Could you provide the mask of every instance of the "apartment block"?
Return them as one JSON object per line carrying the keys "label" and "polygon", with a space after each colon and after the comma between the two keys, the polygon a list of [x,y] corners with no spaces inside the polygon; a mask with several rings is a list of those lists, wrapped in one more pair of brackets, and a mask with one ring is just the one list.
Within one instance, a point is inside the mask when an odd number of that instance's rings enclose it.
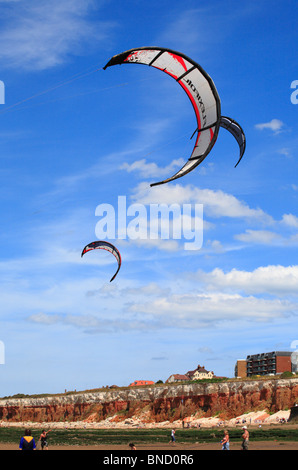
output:
{"label": "apartment block", "polygon": [[272,352],[250,355],[247,356],[246,361],[247,375],[248,377],[256,375],[272,375],[281,374],[287,371],[292,372],[291,352],[281,351],[276,351]]}

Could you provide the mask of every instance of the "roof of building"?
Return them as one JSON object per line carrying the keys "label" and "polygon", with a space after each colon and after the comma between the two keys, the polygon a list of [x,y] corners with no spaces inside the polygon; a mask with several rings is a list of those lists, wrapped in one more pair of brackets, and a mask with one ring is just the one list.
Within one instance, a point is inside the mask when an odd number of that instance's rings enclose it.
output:
{"label": "roof of building", "polygon": [[202,366],[198,365],[197,369],[196,369],[192,371],[188,371],[186,374],[191,377],[192,376],[196,373],[195,372],[203,373],[207,373],[208,375],[209,371],[206,370],[204,366]]}
{"label": "roof of building", "polygon": [[155,383],[154,381],[146,380],[136,380],[129,385],[130,386],[134,386],[147,385],[151,385]]}
{"label": "roof of building", "polygon": [[189,380],[189,377],[187,375],[183,374],[173,374],[168,378],[174,377],[175,380]]}
{"label": "roof of building", "polygon": [[263,357],[268,357],[285,356],[291,356],[292,352],[286,351],[274,351],[272,352],[260,353],[256,354],[252,354],[247,356],[247,360],[248,359]]}

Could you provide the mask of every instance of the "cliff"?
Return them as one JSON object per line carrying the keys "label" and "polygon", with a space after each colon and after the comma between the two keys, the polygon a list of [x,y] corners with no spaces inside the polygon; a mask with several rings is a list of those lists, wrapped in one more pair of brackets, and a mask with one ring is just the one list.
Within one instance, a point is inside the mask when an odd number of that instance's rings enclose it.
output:
{"label": "cliff", "polygon": [[6,422],[54,422],[87,421],[98,422],[113,416],[114,421],[123,421],[129,418],[141,418],[145,422],[153,422],[174,421],[186,416],[209,417],[216,415],[223,419],[229,419],[250,411],[267,410],[271,413],[292,408],[298,401],[298,378],[286,379],[259,380],[249,381],[231,381],[220,383],[199,383],[178,385],[174,384],[168,385],[126,388],[59,396],[52,396],[40,398],[6,399],[0,399],[0,420]]}

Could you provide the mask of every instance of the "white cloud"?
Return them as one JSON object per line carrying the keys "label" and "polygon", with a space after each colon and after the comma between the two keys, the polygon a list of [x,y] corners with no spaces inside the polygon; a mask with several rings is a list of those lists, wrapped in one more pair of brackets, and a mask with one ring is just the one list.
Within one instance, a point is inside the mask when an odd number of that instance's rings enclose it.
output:
{"label": "white cloud", "polygon": [[244,233],[235,235],[234,238],[239,241],[252,243],[267,244],[269,245],[276,241],[280,240],[281,238],[279,235],[274,232],[265,230],[255,230],[247,229]]}
{"label": "white cloud", "polygon": [[298,228],[298,217],[292,214],[284,214],[282,218],[282,223],[290,227]]}
{"label": "white cloud", "polygon": [[[209,273],[203,272],[192,273],[190,278],[181,276],[179,286],[165,283],[159,284],[158,280],[146,284],[124,275],[119,279],[119,283],[112,286],[107,282],[109,269],[114,273],[114,267],[92,270],[93,260],[82,264],[77,252],[75,256],[64,253],[57,253],[52,249],[43,257],[37,257],[33,266],[36,274],[32,276],[32,259],[3,262],[2,269],[5,274],[5,280],[1,287],[1,300],[5,315],[13,314],[16,319],[19,315],[40,326],[49,327],[56,324],[78,328],[88,333],[106,333],[120,331],[143,331],[168,328],[181,328],[188,329],[213,327],[225,320],[234,321],[239,320],[239,311],[242,319],[264,322],[298,313],[297,303],[288,299],[297,297],[298,266],[270,266],[257,268],[253,272],[236,270],[225,273],[218,268]],[[107,258],[98,257],[97,263],[107,262],[111,264],[115,260],[107,254]],[[189,278],[196,286],[196,292],[185,293],[185,288],[190,289]],[[284,296],[284,300],[277,299],[277,295]],[[13,262],[12,270],[6,269]],[[266,298],[259,297],[260,294],[265,294]],[[74,271],[74,263],[78,263]],[[248,295],[240,295],[239,291]]]}
{"label": "white cloud", "polygon": [[145,302],[132,304],[129,308],[129,312],[142,312],[165,327],[196,328],[201,328],[215,326],[224,321],[233,321],[238,320],[240,314],[242,320],[249,319],[252,321],[265,322],[291,314],[298,313],[297,304],[288,301],[260,299],[252,296],[244,297],[236,294],[210,293],[204,294],[176,294],[166,298],[164,297],[151,302]]}
{"label": "white cloud", "polygon": [[275,119],[273,119],[269,122],[257,124],[255,126],[256,129],[261,130],[268,129],[274,132],[274,133],[278,133],[280,130],[284,125],[284,124],[281,120]]}
{"label": "white cloud", "polygon": [[34,314],[28,317],[28,320],[37,323],[47,325],[52,325],[58,322],[59,320],[59,316],[57,315],[49,315],[42,312],[38,312],[40,313]]}
{"label": "white cloud", "polygon": [[170,288],[164,288],[160,287],[157,283],[153,282],[138,288],[130,288],[126,289],[126,292],[131,295],[135,295],[139,296],[140,295],[144,295],[149,297],[153,297],[165,295],[169,295],[171,291]]}
{"label": "white cloud", "polygon": [[289,246],[293,246],[297,245],[298,239],[298,235],[297,233],[289,235],[282,233],[281,228],[298,229],[298,219],[295,215],[289,214],[284,214],[282,220],[276,223],[276,228],[280,233],[275,232],[267,230],[258,230],[246,229],[244,233],[234,235],[234,239],[245,243],[249,243],[258,244],[279,246],[284,247]]}
{"label": "white cloud", "polygon": [[181,168],[184,163],[183,159],[173,160],[170,164],[163,168],[160,168],[157,164],[153,162],[147,164],[146,159],[142,159],[129,164],[126,162],[122,164],[119,168],[128,172],[129,173],[134,172],[138,172],[142,178],[160,177],[164,176],[168,176],[177,169],[177,170]]}
{"label": "white cloud", "polygon": [[272,217],[265,213],[263,210],[250,208],[245,202],[241,201],[234,196],[220,190],[202,189],[190,185],[184,186],[178,184],[174,185],[166,185],[149,188],[146,183],[140,183],[135,190],[132,199],[137,202],[145,204],[156,203],[161,203],[170,204],[175,203],[179,204],[190,203],[204,204],[204,213],[210,216],[218,218],[222,217],[241,218],[255,220],[269,224],[273,223]]}
{"label": "white cloud", "polygon": [[154,325],[144,321],[134,320],[123,320],[119,318],[115,319],[103,319],[91,314],[87,315],[76,315],[70,314],[66,315],[60,314],[61,315],[41,314],[33,314],[26,319],[30,322],[42,325],[53,325],[59,323],[66,326],[70,326],[82,329],[87,333],[99,333],[103,334],[121,331],[122,332],[134,330],[149,330],[155,327]]}
{"label": "white cloud", "polygon": [[225,251],[225,249],[220,241],[216,240],[208,240],[206,244],[216,253],[224,253]]}
{"label": "white cloud", "polygon": [[290,149],[286,147],[282,148],[277,152],[280,154],[285,156],[286,157],[290,157],[292,156],[291,149]]}
{"label": "white cloud", "polygon": [[222,269],[216,268],[212,272],[208,273],[199,270],[194,279],[203,283],[206,289],[211,290],[223,291],[228,290],[236,291],[240,290],[249,294],[253,294],[266,293],[274,296],[291,294],[289,295],[297,296],[298,274],[298,265],[291,266],[271,265],[270,266],[260,267],[250,272],[234,269],[225,273]]}
{"label": "white cloud", "polygon": [[[69,300],[71,293],[70,284],[63,284],[60,288],[68,299],[68,309],[73,306],[72,313],[60,314],[58,309],[66,306],[62,298],[62,294],[58,295],[58,301],[54,297],[59,293],[58,289],[51,289],[51,292],[45,292],[46,296],[44,307],[47,303],[47,310],[26,316],[28,321],[40,324],[48,327],[57,323],[82,329],[88,333],[101,333],[121,331],[144,331],[169,328],[190,329],[216,327],[223,322],[230,321],[247,320],[257,322],[267,322],[290,315],[298,315],[298,304],[287,300],[259,298],[253,295],[245,296],[234,293],[212,292],[212,291],[201,293],[174,293],[169,289],[158,289],[153,293],[152,284],[140,286],[140,290],[134,289],[119,289],[121,300],[112,296],[107,296],[101,303],[101,312],[98,312],[98,297],[88,298],[88,302],[80,309],[79,296],[74,292],[78,289],[79,283],[72,287],[74,300],[70,304]],[[210,273],[207,279],[215,288],[223,284],[227,287],[237,281],[237,275],[239,274],[238,288],[245,286],[246,290],[257,290],[260,277],[263,282],[263,287],[273,279],[273,271],[270,279],[266,280],[265,274],[257,271],[252,273],[228,273],[226,277],[221,273]],[[120,315],[125,302],[125,315]],[[285,278],[283,284],[287,290]],[[104,313],[109,310],[109,317]],[[115,299],[118,303],[115,309]],[[93,306],[90,310],[90,301]],[[88,284],[84,283],[83,289]]]}
{"label": "white cloud", "polygon": [[6,26],[0,31],[0,57],[2,66],[22,67],[37,70],[43,70],[57,65],[63,62],[68,55],[78,54],[82,53],[82,45],[87,43],[91,48],[93,40],[105,40],[110,24],[102,22],[95,27],[90,20],[90,14],[95,5],[93,0],[54,0],[50,1],[40,0],[32,0],[28,2],[18,2],[17,7],[12,5],[9,14],[6,19]]}

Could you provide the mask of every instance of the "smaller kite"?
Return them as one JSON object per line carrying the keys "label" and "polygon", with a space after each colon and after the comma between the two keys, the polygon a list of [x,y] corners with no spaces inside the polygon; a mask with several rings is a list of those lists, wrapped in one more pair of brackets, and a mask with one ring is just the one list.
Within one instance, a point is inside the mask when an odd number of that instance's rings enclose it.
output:
{"label": "smaller kite", "polygon": [[94,241],[96,242],[92,242],[85,246],[82,252],[81,257],[86,253],[95,249],[103,249],[108,251],[114,255],[118,263],[118,268],[116,272],[109,282],[111,282],[114,280],[120,269],[121,265],[121,257],[120,253],[116,247],[110,243],[106,241]]}

